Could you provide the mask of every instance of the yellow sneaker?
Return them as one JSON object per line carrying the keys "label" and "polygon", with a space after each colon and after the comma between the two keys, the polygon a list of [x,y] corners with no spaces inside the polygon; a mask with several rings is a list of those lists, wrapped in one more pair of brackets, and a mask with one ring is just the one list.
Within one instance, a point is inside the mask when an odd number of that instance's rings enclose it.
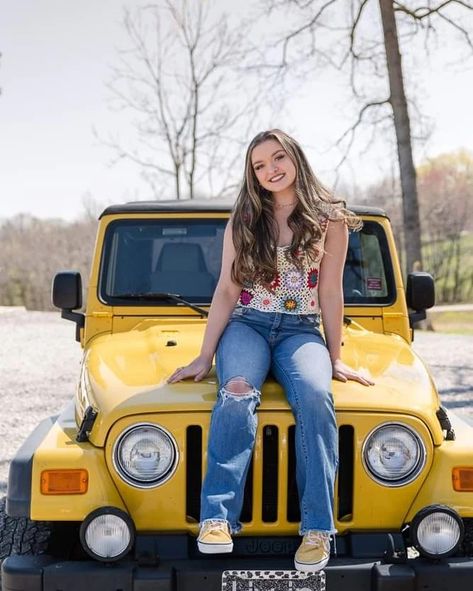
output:
{"label": "yellow sneaker", "polygon": [[295,555],[295,565],[296,569],[305,572],[316,572],[322,570],[328,562],[330,557],[330,537],[328,533],[310,530],[304,536],[302,542]]}
{"label": "yellow sneaker", "polygon": [[233,551],[233,542],[230,533],[229,527],[226,521],[208,519],[202,523],[198,538],[198,548],[201,553],[209,554],[228,553]]}

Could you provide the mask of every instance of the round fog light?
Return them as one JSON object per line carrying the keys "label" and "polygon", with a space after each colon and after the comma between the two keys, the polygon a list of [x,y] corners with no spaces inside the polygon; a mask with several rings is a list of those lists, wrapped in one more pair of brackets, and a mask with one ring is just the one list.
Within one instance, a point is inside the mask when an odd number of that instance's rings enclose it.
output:
{"label": "round fog light", "polygon": [[436,558],[447,557],[455,553],[459,546],[463,537],[464,529],[462,520],[454,510],[447,506],[439,505],[423,508],[415,517],[412,523],[412,538],[415,546],[423,556],[430,558]]}
{"label": "round fog light", "polygon": [[80,530],[80,539],[83,547],[90,556],[98,560],[105,561],[114,561],[118,560],[127,554],[133,544],[134,538],[134,528],[133,523],[129,516],[121,510],[111,507],[106,507],[93,511],[82,524]]}

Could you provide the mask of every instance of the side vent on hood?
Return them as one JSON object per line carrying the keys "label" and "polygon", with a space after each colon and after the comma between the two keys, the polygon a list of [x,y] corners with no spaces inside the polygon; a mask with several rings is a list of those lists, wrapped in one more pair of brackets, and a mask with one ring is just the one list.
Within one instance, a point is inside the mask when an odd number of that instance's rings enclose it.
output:
{"label": "side vent on hood", "polygon": [[445,408],[441,406],[436,412],[436,415],[439,421],[442,430],[446,432],[445,437],[446,440],[455,440],[455,433],[450,422],[447,412]]}
{"label": "side vent on hood", "polygon": [[88,436],[93,427],[96,418],[98,413],[92,406],[88,406],[85,411],[83,419],[76,437],[76,442],[83,442],[88,441]]}

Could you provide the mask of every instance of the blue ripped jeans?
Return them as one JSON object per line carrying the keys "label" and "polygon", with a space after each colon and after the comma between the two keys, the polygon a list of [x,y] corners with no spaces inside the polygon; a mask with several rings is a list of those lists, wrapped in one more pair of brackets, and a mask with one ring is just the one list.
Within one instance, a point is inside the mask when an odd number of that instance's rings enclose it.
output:
{"label": "blue ripped jeans", "polygon": [[[212,519],[228,521],[234,534],[241,529],[239,518],[242,507],[245,481],[255,440],[257,421],[256,407],[260,404],[260,391],[270,369],[275,378],[283,387],[295,418],[296,477],[301,507],[301,535],[312,529],[335,534],[333,515],[334,480],[338,463],[338,442],[336,421],[331,391],[332,367],[328,351],[319,330],[319,315],[298,315],[285,313],[263,312],[249,308],[236,307],[219,342],[216,357],[217,374],[220,387],[216,404],[213,410],[209,434],[207,471],[202,488],[201,503],[201,521]],[[236,394],[228,390],[229,382],[235,379],[248,385],[247,392]]]}

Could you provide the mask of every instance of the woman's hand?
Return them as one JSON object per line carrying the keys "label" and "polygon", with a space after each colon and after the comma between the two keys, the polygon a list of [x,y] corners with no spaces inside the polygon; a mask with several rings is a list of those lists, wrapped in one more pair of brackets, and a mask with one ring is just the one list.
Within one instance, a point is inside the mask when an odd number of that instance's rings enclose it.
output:
{"label": "woman's hand", "polygon": [[200,355],[186,366],[177,368],[171,376],[167,379],[167,383],[174,383],[188,378],[193,377],[195,382],[202,380],[208,373],[212,365],[212,360]]}
{"label": "woman's hand", "polygon": [[362,384],[367,386],[374,385],[374,382],[354,370],[341,361],[341,359],[337,359],[332,363],[333,371],[333,378],[343,382],[347,382],[349,380],[356,381]]}

